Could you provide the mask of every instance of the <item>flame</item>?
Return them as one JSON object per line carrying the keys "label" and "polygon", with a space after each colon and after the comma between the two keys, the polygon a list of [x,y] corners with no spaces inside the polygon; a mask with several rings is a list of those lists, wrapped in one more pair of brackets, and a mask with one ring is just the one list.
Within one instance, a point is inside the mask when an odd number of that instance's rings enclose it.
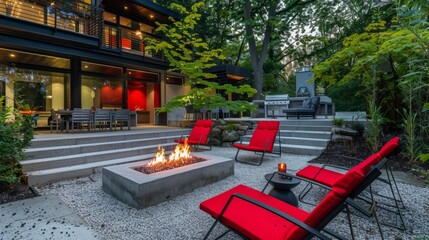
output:
{"label": "flame", "polygon": [[174,151],[170,154],[168,160],[166,157],[164,148],[161,148],[161,146],[158,146],[158,151],[155,155],[153,160],[150,161],[147,165],[148,167],[160,164],[167,164],[171,162],[180,162],[178,161],[184,162],[184,160],[187,160],[192,158],[191,154],[190,147],[187,142],[189,140],[186,138],[183,145],[179,144],[175,147]]}

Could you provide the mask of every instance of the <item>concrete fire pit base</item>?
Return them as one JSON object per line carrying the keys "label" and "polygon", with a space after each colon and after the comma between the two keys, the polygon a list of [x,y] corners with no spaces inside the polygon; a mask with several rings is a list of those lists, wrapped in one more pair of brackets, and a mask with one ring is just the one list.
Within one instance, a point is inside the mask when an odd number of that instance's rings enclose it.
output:
{"label": "concrete fire pit base", "polygon": [[160,203],[174,197],[187,193],[199,187],[218,181],[234,174],[234,160],[200,153],[194,154],[194,156],[207,159],[206,161],[200,162],[185,166],[156,173],[146,174],[133,169],[146,164],[150,160],[102,168],[102,187],[104,191],[112,195],[121,201],[135,208],[143,208]]}

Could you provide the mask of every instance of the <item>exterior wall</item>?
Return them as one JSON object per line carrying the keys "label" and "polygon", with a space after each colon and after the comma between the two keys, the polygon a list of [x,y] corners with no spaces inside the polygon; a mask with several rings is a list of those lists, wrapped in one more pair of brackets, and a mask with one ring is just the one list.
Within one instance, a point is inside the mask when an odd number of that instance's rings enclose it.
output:
{"label": "exterior wall", "polygon": [[[73,107],[88,108],[95,107],[102,107],[104,101],[113,103],[115,108],[125,107],[134,110],[141,105],[141,109],[149,111],[151,115],[151,123],[153,123],[154,108],[162,105],[172,97],[165,96],[168,91],[164,80],[166,75],[167,62],[158,55],[146,54],[143,48],[138,51],[122,51],[122,48],[129,48],[128,44],[121,45],[122,38],[117,37],[116,42],[110,42],[110,37],[106,43],[103,29],[95,29],[83,28],[85,19],[70,20],[78,24],[76,29],[68,29],[52,25],[57,23],[29,19],[25,19],[0,7],[0,56],[0,79],[7,79],[1,94],[8,96],[7,104],[12,106],[14,101],[14,78],[19,75],[4,77],[5,66],[32,71],[42,71],[53,75],[49,77],[49,84],[44,85],[44,81],[38,82],[40,91],[44,98],[43,103],[45,109],[39,109],[37,113],[43,116],[39,126],[46,126],[49,109],[63,109]],[[111,82],[115,81],[119,82],[119,86],[88,85],[83,79],[88,76]],[[129,95],[134,87],[127,88],[130,81],[143,82],[144,90],[134,96]],[[102,66],[96,72],[85,68],[83,63],[91,63]],[[27,55],[14,61],[5,56],[15,52]],[[90,5],[86,7],[96,9],[98,14],[95,20],[104,21],[101,9]],[[152,30],[151,26],[142,23],[137,31],[148,32]],[[109,72],[109,68],[102,68],[105,66],[121,69],[121,74]],[[137,21],[133,20],[129,26],[122,26],[134,31],[134,26],[138,26]],[[67,77],[58,77],[54,75],[57,71]],[[78,11],[82,9],[80,5],[69,11]],[[60,61],[68,61],[67,65],[59,66]],[[117,19],[122,18],[123,12],[117,14]],[[133,75],[128,71],[137,72],[141,75]],[[26,14],[32,14],[31,5]],[[116,48],[108,48],[111,44],[115,44]],[[110,1],[111,5],[119,3],[115,1]],[[90,25],[95,28],[99,24]],[[39,9],[44,5],[37,5]],[[52,8],[61,7],[56,5]],[[127,98],[131,98],[129,103]]]}

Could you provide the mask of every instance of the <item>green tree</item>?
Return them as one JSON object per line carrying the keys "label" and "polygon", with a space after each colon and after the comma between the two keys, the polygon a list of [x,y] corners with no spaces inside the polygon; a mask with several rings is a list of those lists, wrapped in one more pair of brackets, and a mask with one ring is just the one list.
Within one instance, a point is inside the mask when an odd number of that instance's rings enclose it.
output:
{"label": "green tree", "polygon": [[225,59],[221,49],[210,49],[208,43],[203,40],[195,30],[201,17],[199,10],[204,4],[201,1],[191,6],[190,10],[178,4],[172,3],[169,8],[182,14],[184,18],[177,20],[170,18],[172,25],[157,23],[158,26],[155,32],[160,33],[164,36],[164,40],[160,41],[149,39],[142,39],[150,44],[147,48],[159,52],[163,52],[170,65],[170,71],[174,71],[179,72],[190,79],[184,84],[192,88],[182,96],[177,96],[163,106],[159,111],[169,111],[175,108],[192,104],[195,109],[199,110],[204,107],[209,109],[223,106],[227,106],[234,112],[249,110],[255,108],[252,104],[246,101],[228,101],[222,96],[218,92],[241,94],[251,97],[257,91],[246,84],[237,86],[230,84],[221,85],[209,80],[217,76],[207,72],[207,69],[216,65],[216,61]]}
{"label": "green tree", "polygon": [[[411,27],[400,23],[401,16],[392,18],[387,21],[382,20],[368,25],[365,32],[351,35],[344,40],[342,49],[318,65],[314,68],[315,78],[329,86],[350,84],[356,80],[360,82],[360,94],[368,100],[374,100],[375,106],[383,111],[383,115],[390,119],[393,126],[400,127],[400,122],[404,121],[403,127],[407,149],[407,158],[414,160],[419,148],[425,141],[424,126],[425,116],[420,113],[424,103],[427,99],[427,91],[421,88],[428,84],[427,64],[428,54],[429,31],[423,25]],[[420,133],[417,138],[416,133]]]}

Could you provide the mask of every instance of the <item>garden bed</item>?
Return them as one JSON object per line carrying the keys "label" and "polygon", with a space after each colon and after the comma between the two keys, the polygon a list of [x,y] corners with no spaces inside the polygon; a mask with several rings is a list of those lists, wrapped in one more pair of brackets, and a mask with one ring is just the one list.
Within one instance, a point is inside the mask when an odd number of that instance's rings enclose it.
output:
{"label": "garden bed", "polygon": [[[343,157],[345,156],[360,159],[364,159],[371,155],[371,151],[364,137],[356,137],[353,142],[330,142],[324,152],[318,157],[310,161],[310,163],[325,163],[347,167],[355,166],[357,162]],[[416,175],[421,175],[411,170],[415,169],[425,169],[427,172],[429,169],[429,163],[411,162],[404,158],[403,154],[400,152],[396,152],[391,156],[389,157],[391,165],[394,171],[398,171],[411,172]],[[423,175],[418,177],[424,177]],[[386,141],[390,139],[389,137]]]}

